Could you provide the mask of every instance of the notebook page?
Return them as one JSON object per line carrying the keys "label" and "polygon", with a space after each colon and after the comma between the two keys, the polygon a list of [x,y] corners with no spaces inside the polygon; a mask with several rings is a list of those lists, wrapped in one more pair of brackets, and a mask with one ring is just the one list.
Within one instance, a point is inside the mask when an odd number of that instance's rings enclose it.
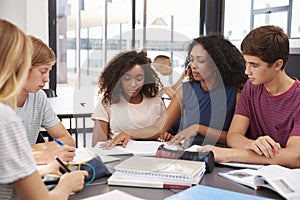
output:
{"label": "notebook page", "polygon": [[159,146],[163,144],[167,144],[165,142],[151,141],[141,141],[129,140],[128,144],[127,144],[126,148],[125,148],[120,145],[115,146],[115,147],[110,150],[105,150],[100,148],[100,144],[105,143],[103,142],[98,142],[93,150],[99,154],[104,155],[116,155],[131,154],[141,156],[155,156],[156,154],[156,152]]}
{"label": "notebook page", "polygon": [[118,160],[120,160],[120,158],[118,158],[110,156],[104,155],[100,155],[95,152],[88,147],[84,148],[76,148],[76,154],[74,158],[71,162],[72,163],[81,163],[89,160],[93,158],[96,154],[99,155],[103,163],[107,163],[112,162]]}

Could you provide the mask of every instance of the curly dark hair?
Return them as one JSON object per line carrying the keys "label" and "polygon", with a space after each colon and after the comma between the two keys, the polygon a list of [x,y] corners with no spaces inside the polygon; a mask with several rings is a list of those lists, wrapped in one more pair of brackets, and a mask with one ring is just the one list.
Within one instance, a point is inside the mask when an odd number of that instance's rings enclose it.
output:
{"label": "curly dark hair", "polygon": [[[223,81],[224,85],[229,85],[234,86],[242,90],[242,88],[247,79],[247,77],[244,72],[245,70],[245,61],[241,53],[231,42],[224,38],[223,34],[217,33],[210,33],[207,35],[196,38],[189,44],[188,49],[188,59],[193,48],[193,47],[200,44],[207,52],[210,56],[216,65]],[[191,71],[189,71],[189,76],[190,80],[194,80],[192,76]]]}
{"label": "curly dark hair", "polygon": [[109,102],[111,104],[119,102],[121,97],[122,93],[121,77],[128,71],[132,69],[136,65],[140,65],[144,71],[145,77],[143,86],[140,92],[147,97],[153,97],[157,96],[162,85],[155,71],[151,67],[150,59],[146,55],[145,51],[138,52],[135,50],[130,51],[125,51],[120,53],[113,58],[106,66],[103,70],[99,78],[97,85],[99,87],[98,94],[99,95],[103,93],[103,103]]}

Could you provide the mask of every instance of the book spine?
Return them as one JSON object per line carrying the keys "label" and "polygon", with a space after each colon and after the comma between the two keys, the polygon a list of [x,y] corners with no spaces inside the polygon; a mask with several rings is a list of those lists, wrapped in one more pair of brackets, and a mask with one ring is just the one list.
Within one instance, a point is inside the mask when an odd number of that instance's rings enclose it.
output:
{"label": "book spine", "polygon": [[186,189],[191,187],[191,185],[184,185],[174,184],[164,183],[163,186],[164,189]]}
{"label": "book spine", "polygon": [[108,185],[126,186],[142,187],[159,188],[163,188],[163,182],[159,181],[140,180],[135,180],[122,177],[119,177],[115,175],[117,174],[113,174],[109,179],[108,177]]}
{"label": "book spine", "polygon": [[173,189],[186,189],[191,187],[193,185],[182,183],[184,184],[166,183],[161,182],[155,181],[157,182],[139,181],[128,180],[116,179],[108,179],[108,185],[126,186],[141,187],[154,188]]}

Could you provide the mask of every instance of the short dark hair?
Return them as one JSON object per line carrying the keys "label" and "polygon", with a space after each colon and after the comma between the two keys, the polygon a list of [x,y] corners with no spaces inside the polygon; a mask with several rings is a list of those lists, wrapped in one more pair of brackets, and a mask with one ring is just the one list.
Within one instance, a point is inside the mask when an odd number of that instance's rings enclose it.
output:
{"label": "short dark hair", "polygon": [[165,55],[158,55],[154,58],[153,62],[158,61],[156,60],[165,59],[163,60],[168,59],[169,59],[171,58]]}
{"label": "short dark hair", "polygon": [[283,60],[283,64],[282,69],[284,68],[288,60],[289,54],[289,38],[280,27],[271,25],[265,25],[267,26],[262,26],[252,30],[244,39],[241,44],[241,50],[244,55],[248,55],[255,56],[259,57],[261,60],[270,64],[274,63],[276,60],[281,59]]}

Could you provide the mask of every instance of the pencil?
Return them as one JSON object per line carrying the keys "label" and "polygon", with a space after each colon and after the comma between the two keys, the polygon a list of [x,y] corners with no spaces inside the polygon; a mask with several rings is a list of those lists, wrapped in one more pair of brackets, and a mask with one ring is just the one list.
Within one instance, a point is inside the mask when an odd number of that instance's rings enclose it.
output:
{"label": "pencil", "polygon": [[56,156],[55,158],[62,167],[66,172],[71,172],[71,171],[60,159]]}

